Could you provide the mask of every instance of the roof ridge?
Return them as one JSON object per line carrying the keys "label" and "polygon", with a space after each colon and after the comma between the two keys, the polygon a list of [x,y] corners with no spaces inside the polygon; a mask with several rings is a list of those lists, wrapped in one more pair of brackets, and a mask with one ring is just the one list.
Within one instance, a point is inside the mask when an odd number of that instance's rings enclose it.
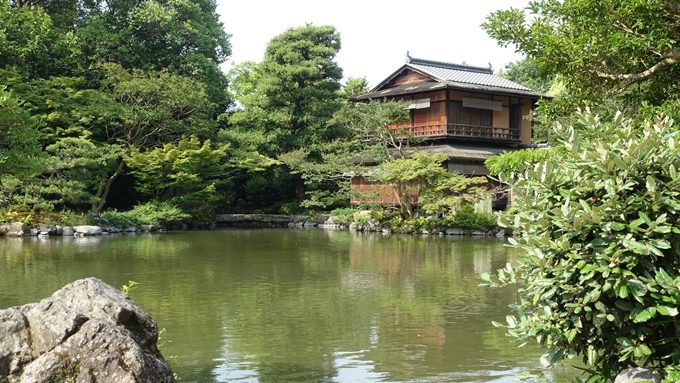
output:
{"label": "roof ridge", "polygon": [[439,61],[424,59],[415,58],[408,56],[407,63],[414,65],[424,65],[437,67],[441,68],[457,70],[461,70],[480,73],[493,74],[493,70],[490,68],[486,68],[482,67],[472,66],[465,64],[459,64]]}

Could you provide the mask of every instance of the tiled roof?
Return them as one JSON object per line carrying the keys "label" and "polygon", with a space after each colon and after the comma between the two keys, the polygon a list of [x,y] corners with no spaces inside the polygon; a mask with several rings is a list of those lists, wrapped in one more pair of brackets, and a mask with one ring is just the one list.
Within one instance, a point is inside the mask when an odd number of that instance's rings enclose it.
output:
{"label": "tiled roof", "polygon": [[[529,88],[493,74],[492,68],[487,68],[428,60],[408,57],[407,62],[390,76],[374,88],[368,93],[358,96],[356,100],[392,96],[403,94],[415,93],[438,88],[486,92],[501,94],[518,95],[528,96],[534,98],[545,97],[544,95],[534,91]],[[404,69],[414,70],[432,78],[432,82],[387,87],[394,78],[404,71]]]}
{"label": "tiled roof", "polygon": [[440,81],[447,81],[510,89],[528,91],[532,91],[531,89],[501,77],[494,74],[490,68],[484,68],[419,59],[411,58],[406,65],[420,71],[430,75]]}

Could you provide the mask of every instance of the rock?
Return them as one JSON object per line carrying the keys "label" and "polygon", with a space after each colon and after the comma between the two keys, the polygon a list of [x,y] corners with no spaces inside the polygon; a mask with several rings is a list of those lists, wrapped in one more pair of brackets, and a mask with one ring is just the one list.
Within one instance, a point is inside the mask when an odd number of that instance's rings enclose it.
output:
{"label": "rock", "polygon": [[312,220],[318,224],[322,224],[327,223],[328,220],[331,220],[332,224],[334,222],[329,214],[322,213],[318,213],[313,219],[309,219]]}
{"label": "rock", "polygon": [[365,231],[373,232],[382,231],[380,224],[377,220],[373,219],[369,219],[364,223],[363,227]]}
{"label": "rock", "polygon": [[324,224],[319,224],[315,227],[322,229],[336,230],[341,228],[341,225],[339,224],[330,224],[322,223]]}
{"label": "rock", "polygon": [[129,233],[133,233],[137,231],[137,228],[132,226],[131,227],[127,227],[122,229],[123,232]]}
{"label": "rock", "polygon": [[159,227],[156,225],[142,225],[141,224],[140,229],[142,232],[154,232],[159,230]]}
{"label": "rock", "polygon": [[14,222],[7,224],[3,224],[2,227],[1,231],[2,231],[8,236],[21,236],[25,235],[28,231],[26,225],[20,222]]}
{"label": "rock", "polygon": [[55,233],[53,234],[58,235],[62,235],[63,233],[63,227],[59,225],[56,225],[55,228]]}
{"label": "rock", "polygon": [[75,232],[72,226],[64,226],[62,229],[62,236],[73,236]]}
{"label": "rock", "polygon": [[74,236],[75,235],[83,235],[81,236],[90,235],[101,235],[102,233],[102,228],[99,226],[79,225],[81,226],[74,226],[73,229],[75,232]]}
{"label": "rock", "polygon": [[95,278],[88,278],[68,284],[50,297],[39,302],[0,310],[0,382],[15,382],[30,383],[63,381],[84,382],[174,382],[172,371],[159,352],[156,345],[158,334],[157,327],[149,315],[119,291]]}
{"label": "rock", "polygon": [[634,383],[638,382],[640,383],[644,382],[661,383],[661,377],[658,371],[637,367],[635,368],[631,368],[621,371],[617,376],[614,383]]}
{"label": "rock", "polygon": [[305,221],[303,227],[307,228],[312,227],[316,227],[318,224],[316,222],[312,221]]}
{"label": "rock", "polygon": [[480,230],[473,230],[472,232],[471,230],[471,235],[476,236],[487,236],[488,234],[488,232]]}
{"label": "rock", "polygon": [[499,238],[504,238],[506,235],[506,233],[504,229],[502,229],[497,232],[496,232],[495,236]]}
{"label": "rock", "polygon": [[39,227],[39,234],[42,235],[56,235],[57,233],[57,227],[54,225],[45,224],[41,224]]}
{"label": "rock", "polygon": [[122,230],[114,226],[105,226],[107,227],[102,227],[102,232],[105,233],[120,233],[121,231]]}
{"label": "rock", "polygon": [[358,229],[358,224],[357,226],[356,222],[351,222],[349,225],[349,230],[352,231],[357,231]]}
{"label": "rock", "polygon": [[449,229],[445,230],[446,235],[464,235],[464,231],[465,230],[453,228],[455,229]]}
{"label": "rock", "polygon": [[32,236],[36,236],[40,234],[40,230],[37,228],[30,228],[27,234],[27,235]]}
{"label": "rock", "polygon": [[382,230],[382,234],[387,235],[392,234],[392,230],[388,228],[383,228]]}
{"label": "rock", "polygon": [[309,216],[305,215],[288,215],[266,214],[217,214],[214,221],[220,226],[241,227],[287,227],[289,222],[294,222],[296,227],[302,227],[305,221],[309,219]]}

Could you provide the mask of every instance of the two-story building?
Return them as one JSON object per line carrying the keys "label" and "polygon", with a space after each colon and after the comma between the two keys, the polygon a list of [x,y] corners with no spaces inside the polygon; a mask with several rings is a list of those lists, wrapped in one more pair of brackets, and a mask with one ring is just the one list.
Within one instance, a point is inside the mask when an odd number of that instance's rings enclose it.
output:
{"label": "two-story building", "polygon": [[[405,101],[410,111],[410,121],[397,128],[408,128],[412,136],[423,138],[416,149],[434,153],[441,153],[448,156],[447,166],[449,171],[470,175],[488,175],[484,162],[490,156],[530,145],[532,134],[531,121],[528,117],[535,103],[542,95],[526,87],[496,75],[490,68],[478,67],[412,58],[407,55],[407,62],[367,93],[356,97],[355,101],[381,100],[390,101]],[[387,186],[369,180],[364,177],[357,176],[352,179],[352,189],[364,197],[354,197],[352,203],[364,201],[387,203],[396,203],[394,195]],[[494,208],[504,208],[505,201],[499,200],[494,203]]]}

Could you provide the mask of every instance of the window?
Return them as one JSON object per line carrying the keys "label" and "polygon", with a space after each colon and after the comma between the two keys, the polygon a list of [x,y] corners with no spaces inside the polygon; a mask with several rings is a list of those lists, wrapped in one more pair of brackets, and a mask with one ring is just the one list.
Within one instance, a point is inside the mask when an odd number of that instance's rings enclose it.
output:
{"label": "window", "polygon": [[462,102],[458,101],[451,101],[449,105],[449,123],[479,126],[486,126],[491,127],[493,120],[493,110],[467,107],[464,107]]}

